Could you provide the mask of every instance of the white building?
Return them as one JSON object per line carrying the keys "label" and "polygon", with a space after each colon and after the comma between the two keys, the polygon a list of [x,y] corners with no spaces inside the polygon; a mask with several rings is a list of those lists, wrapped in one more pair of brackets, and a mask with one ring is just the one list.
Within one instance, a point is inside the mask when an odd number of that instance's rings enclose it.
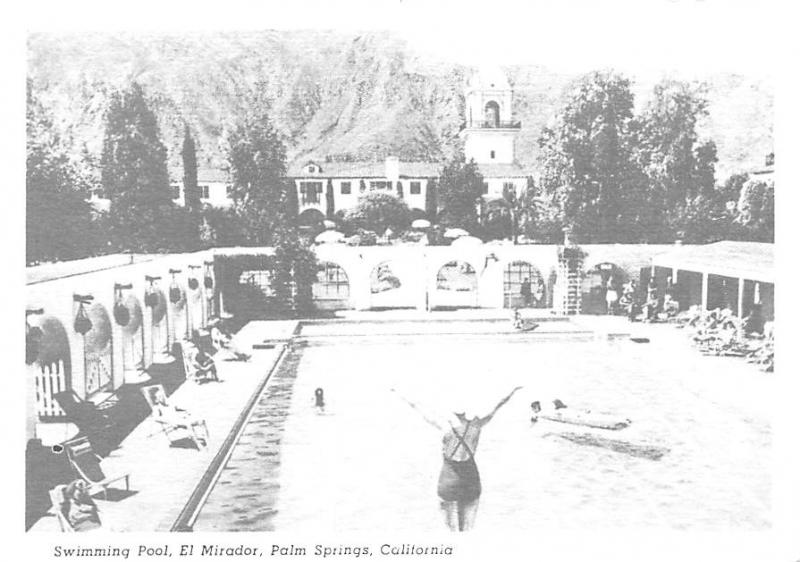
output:
{"label": "white building", "polygon": [[359,198],[367,193],[376,191],[391,194],[403,200],[411,210],[421,217],[425,215],[427,193],[434,179],[440,174],[441,164],[428,162],[403,162],[395,157],[387,157],[384,162],[337,162],[321,163],[310,161],[289,169],[289,175],[295,183],[301,223],[314,223],[329,215],[328,200],[333,199],[333,213],[355,207]]}
{"label": "white building", "polygon": [[[227,207],[232,205],[231,192],[232,187],[228,173],[224,170],[203,168],[199,168],[197,182],[201,203],[216,207]],[[183,168],[170,168],[170,183],[173,201],[180,206],[185,206],[185,188],[183,184]]]}

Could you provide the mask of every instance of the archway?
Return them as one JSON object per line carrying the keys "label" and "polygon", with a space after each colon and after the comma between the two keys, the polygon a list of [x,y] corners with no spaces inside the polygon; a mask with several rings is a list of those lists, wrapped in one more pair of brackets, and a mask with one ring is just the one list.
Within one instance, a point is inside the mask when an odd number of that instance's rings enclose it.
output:
{"label": "archway", "polygon": [[312,287],[312,291],[314,302],[318,309],[323,310],[338,310],[350,308],[350,288],[349,279],[344,269],[336,263],[330,262],[319,262],[317,266],[317,272],[316,279]]}
{"label": "archway", "polygon": [[187,284],[188,290],[186,291],[188,323],[187,333],[190,335],[201,328],[205,325],[204,312],[204,299],[201,281],[198,277],[193,275],[189,279]]}
{"label": "archway", "polygon": [[51,316],[46,316],[41,319],[36,327],[41,331],[38,343],[38,349],[34,363],[36,413],[39,420],[47,421],[53,419],[62,418],[65,414],[54,398],[55,394],[72,388],[71,360],[69,338],[67,331],[59,320]]}
{"label": "archway", "polygon": [[151,339],[150,344],[151,362],[156,362],[163,361],[167,356],[170,350],[169,331],[169,321],[167,313],[167,300],[165,294],[159,289],[148,289],[145,298],[145,304],[150,310],[150,319],[151,327],[150,331]]}
{"label": "archway", "polygon": [[325,220],[325,215],[319,210],[312,207],[301,212],[298,217],[298,225],[299,227],[313,231],[320,231],[324,229],[323,221]]}
{"label": "archway", "polygon": [[548,292],[545,281],[539,270],[527,261],[513,261],[506,266],[503,279],[504,291],[504,308],[546,308],[548,301]]}
{"label": "archway", "polygon": [[486,105],[484,110],[485,114],[485,120],[488,127],[492,127],[496,128],[500,126],[500,108],[497,102],[493,101],[489,101]]}
{"label": "archway", "polygon": [[140,374],[145,370],[144,357],[144,344],[143,313],[138,299],[133,295],[129,295],[115,306],[115,319],[121,327],[122,333],[122,363],[125,380],[129,381],[131,376]]}
{"label": "archway", "polygon": [[623,287],[629,280],[629,275],[621,268],[612,262],[602,262],[585,271],[581,289],[581,312],[585,314],[604,314],[617,312],[614,310],[609,311],[609,305],[607,301],[608,291],[612,289],[616,292],[618,299],[621,295]]}
{"label": "archway", "polygon": [[384,261],[373,268],[370,274],[370,308],[405,308],[413,305],[413,302],[409,302],[407,298],[409,288],[402,282],[398,264],[390,261]]}
{"label": "archway", "polygon": [[477,307],[478,287],[478,278],[475,268],[466,261],[454,260],[444,264],[437,272],[434,298],[430,308],[443,307],[448,308],[471,307]]}
{"label": "archway", "polygon": [[168,313],[169,317],[168,324],[170,341],[174,343],[189,337],[190,333],[187,298],[186,292],[182,285],[178,284],[176,280],[169,286],[169,302]]}
{"label": "archway", "polygon": [[90,397],[98,393],[112,390],[113,384],[113,376],[112,349],[113,341],[111,320],[104,306],[99,303],[95,303],[87,310],[87,315],[92,324],[91,328],[84,336],[84,361],[85,393],[86,397]]}

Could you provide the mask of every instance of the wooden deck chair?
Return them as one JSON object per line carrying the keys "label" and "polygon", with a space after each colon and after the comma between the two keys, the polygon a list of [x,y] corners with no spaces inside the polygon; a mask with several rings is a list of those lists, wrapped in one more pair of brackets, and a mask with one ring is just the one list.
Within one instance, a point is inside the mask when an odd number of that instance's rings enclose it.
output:
{"label": "wooden deck chair", "polygon": [[158,425],[171,444],[173,442],[172,435],[177,432],[186,433],[199,449],[208,445],[209,434],[205,420],[193,416],[185,410],[172,406],[168,403],[163,385],[158,384],[145,387],[141,390],[151,410],[153,419]]}
{"label": "wooden deck chair", "polygon": [[196,347],[191,342],[184,340],[180,345],[185,372],[187,380],[191,380],[199,384],[203,382],[218,380],[216,373],[210,369],[200,369],[193,359],[196,351]]}
{"label": "wooden deck chair", "polygon": [[64,495],[66,487],[65,485],[59,485],[49,491],[49,493],[52,505],[50,511],[57,519],[62,532],[70,533],[74,533],[75,530],[70,523],[65,512],[66,502]]}
{"label": "wooden deck chair", "polygon": [[69,461],[79,475],[89,486],[89,491],[92,495],[98,489],[102,491],[104,499],[107,499],[107,490],[111,484],[120,481],[124,479],[126,492],[130,490],[129,483],[129,474],[119,475],[111,477],[107,477],[104,473],[100,464],[101,458],[94,451],[88,438],[83,437],[64,443]]}

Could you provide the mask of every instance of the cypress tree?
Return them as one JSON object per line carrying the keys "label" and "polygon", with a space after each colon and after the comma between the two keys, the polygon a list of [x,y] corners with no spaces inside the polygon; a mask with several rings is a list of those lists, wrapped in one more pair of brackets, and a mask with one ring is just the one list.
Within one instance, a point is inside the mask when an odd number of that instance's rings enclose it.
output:
{"label": "cypress tree", "polygon": [[335,216],[335,208],[334,191],[333,184],[330,178],[327,183],[326,190],[326,216],[328,220],[333,220]]}
{"label": "cypress tree", "polygon": [[167,164],[167,149],[161,141],[156,116],[148,107],[142,88],[134,82],[128,89],[112,94],[105,120],[106,126],[101,159],[101,179],[103,187],[111,201],[110,216],[114,237],[120,250],[155,251],[169,248],[175,241],[171,239],[170,234],[174,206],[171,197]]}
{"label": "cypress tree", "polygon": [[184,128],[184,138],[182,152],[183,170],[184,199],[186,208],[190,213],[194,214],[200,210],[201,204],[198,182],[198,175],[195,143],[191,134],[188,124]]}

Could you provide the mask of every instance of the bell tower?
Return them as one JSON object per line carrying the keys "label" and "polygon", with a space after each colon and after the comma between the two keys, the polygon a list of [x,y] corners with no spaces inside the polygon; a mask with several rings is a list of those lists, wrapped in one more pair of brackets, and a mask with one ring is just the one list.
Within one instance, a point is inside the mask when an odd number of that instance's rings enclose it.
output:
{"label": "bell tower", "polygon": [[504,73],[498,68],[485,68],[476,73],[469,81],[465,91],[465,125],[462,131],[465,144],[465,155],[467,160],[473,159],[479,164],[511,164],[515,162],[514,143],[521,126],[520,122],[512,120],[512,111],[513,91]]}

